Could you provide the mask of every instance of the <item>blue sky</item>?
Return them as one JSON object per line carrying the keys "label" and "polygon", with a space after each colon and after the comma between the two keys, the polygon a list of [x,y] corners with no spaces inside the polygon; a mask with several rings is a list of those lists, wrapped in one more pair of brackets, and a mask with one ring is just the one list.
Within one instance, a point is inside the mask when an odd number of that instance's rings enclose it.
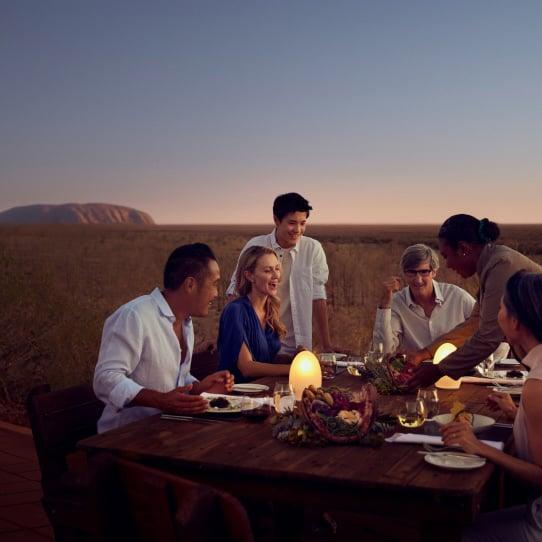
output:
{"label": "blue sky", "polygon": [[311,221],[322,223],[438,223],[454,212],[466,212],[504,222],[540,222],[540,179],[542,167],[542,6],[541,2],[459,1],[290,2],[256,1],[113,1],[105,2],[4,0],[0,5],[0,52],[2,121],[0,125],[0,210],[33,203],[106,202],[129,205],[149,212],[158,223],[270,223],[272,199],[281,192],[299,191],[316,207]]}

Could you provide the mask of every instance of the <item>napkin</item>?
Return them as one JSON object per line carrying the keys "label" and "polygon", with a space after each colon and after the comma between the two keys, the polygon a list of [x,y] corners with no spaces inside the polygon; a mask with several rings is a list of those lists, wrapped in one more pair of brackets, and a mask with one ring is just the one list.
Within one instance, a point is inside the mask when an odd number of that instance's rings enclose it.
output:
{"label": "napkin", "polygon": [[488,385],[492,385],[496,384],[517,386],[518,385],[523,385],[525,381],[525,378],[517,378],[495,377],[491,378],[472,376],[465,376],[460,379],[462,383],[483,384]]}
{"label": "napkin", "polygon": [[[426,443],[434,445],[444,445],[441,436],[434,436],[412,433],[396,433],[385,439],[387,442],[394,443],[417,444],[422,444]],[[504,443],[499,441],[495,441],[481,440],[486,444],[502,451],[504,448]]]}
{"label": "napkin", "polygon": [[235,396],[223,394],[219,394],[203,392],[200,396],[208,400],[222,397],[228,400],[235,399],[236,403],[241,404],[243,400],[250,400],[253,404],[264,405],[273,405],[273,401],[272,397],[266,397],[258,398],[240,395],[235,395]]}

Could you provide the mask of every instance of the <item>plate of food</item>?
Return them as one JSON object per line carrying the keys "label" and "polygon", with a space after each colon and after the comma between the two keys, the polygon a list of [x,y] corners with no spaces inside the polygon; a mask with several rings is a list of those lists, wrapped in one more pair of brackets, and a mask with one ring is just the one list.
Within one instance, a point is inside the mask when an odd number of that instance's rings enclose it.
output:
{"label": "plate of food", "polygon": [[269,386],[263,384],[251,383],[240,383],[238,384],[234,384],[232,389],[234,392],[246,394],[255,394],[265,392],[269,390]]}
{"label": "plate of food", "polygon": [[209,400],[209,405],[205,413],[210,414],[218,414],[222,415],[233,414],[237,414],[241,412],[242,406],[243,398],[233,397],[216,396],[212,397],[205,397]]}
{"label": "plate of food", "polygon": [[478,456],[467,454],[463,454],[459,452],[439,452],[432,454],[426,454],[424,457],[425,461],[430,464],[441,468],[453,470],[469,470],[479,468],[485,465],[486,459]]}
{"label": "plate of food", "polygon": [[465,405],[463,403],[456,401],[452,407],[450,413],[438,415],[431,419],[440,425],[445,425],[453,421],[464,422],[472,426],[474,432],[476,433],[484,430],[495,424],[495,420],[490,417],[478,414],[474,414],[465,409]]}

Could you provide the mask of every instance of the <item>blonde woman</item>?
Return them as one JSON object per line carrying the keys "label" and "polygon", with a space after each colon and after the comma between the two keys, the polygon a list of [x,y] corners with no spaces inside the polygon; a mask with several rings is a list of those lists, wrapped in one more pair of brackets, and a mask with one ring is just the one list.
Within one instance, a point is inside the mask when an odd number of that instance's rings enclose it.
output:
{"label": "blonde woman", "polygon": [[260,246],[251,246],[241,256],[237,267],[236,287],[239,297],[225,306],[220,319],[218,345],[221,369],[228,369],[235,377],[237,383],[260,377],[274,375],[287,375],[289,371],[289,364],[273,363],[281,347],[281,338],[285,333],[285,329],[279,318],[280,305],[277,294],[281,273],[281,267],[275,252],[271,249]]}

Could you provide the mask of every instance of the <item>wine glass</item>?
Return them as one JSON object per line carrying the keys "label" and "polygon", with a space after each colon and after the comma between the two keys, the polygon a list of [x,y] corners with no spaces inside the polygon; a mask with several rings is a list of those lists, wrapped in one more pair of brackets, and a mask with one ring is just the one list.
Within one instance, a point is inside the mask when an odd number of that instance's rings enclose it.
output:
{"label": "wine glass", "polygon": [[438,393],[436,389],[418,389],[417,399],[424,401],[426,412],[426,418],[429,419],[439,414],[439,400]]}
{"label": "wine glass", "polygon": [[494,375],[493,368],[495,364],[494,354],[491,354],[484,360],[480,363],[480,368],[483,376],[488,377],[493,377]]}
{"label": "wine glass", "polygon": [[276,383],[274,388],[273,397],[274,401],[274,405],[276,412],[282,414],[288,411],[293,411],[295,404],[295,397],[294,392],[292,386],[287,383]]}
{"label": "wine glass", "polygon": [[425,422],[426,414],[426,409],[424,401],[420,399],[414,399],[405,401],[398,416],[399,423],[406,428],[416,428],[421,426]]}
{"label": "wine glass", "polygon": [[321,368],[323,380],[332,380],[336,376],[337,366],[337,362],[336,357],[334,353],[322,353],[318,355]]}

